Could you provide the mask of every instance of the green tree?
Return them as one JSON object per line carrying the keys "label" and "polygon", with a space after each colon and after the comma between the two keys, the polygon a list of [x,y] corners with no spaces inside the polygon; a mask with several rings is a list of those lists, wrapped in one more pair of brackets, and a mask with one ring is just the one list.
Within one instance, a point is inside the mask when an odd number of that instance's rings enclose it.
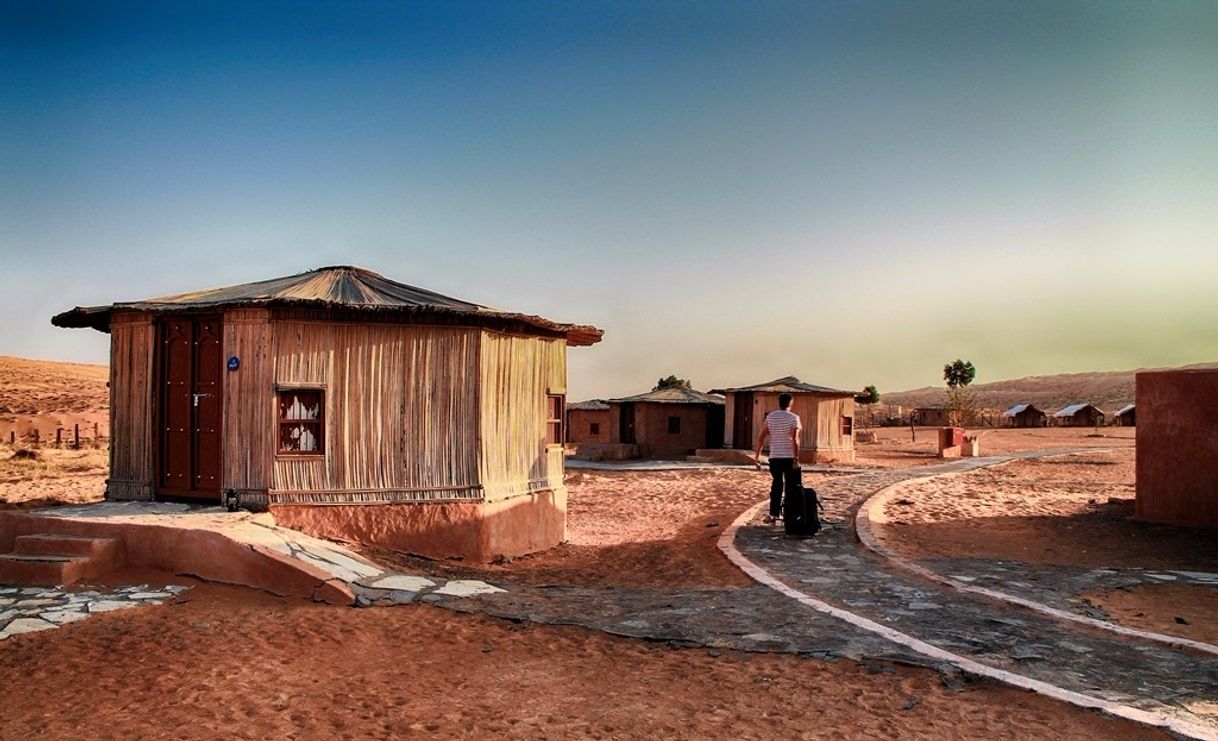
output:
{"label": "green tree", "polygon": [[653,390],[659,390],[669,388],[692,388],[691,380],[680,378],[674,375],[669,375],[668,377],[659,379]]}
{"label": "green tree", "polygon": [[955,361],[944,365],[943,377],[949,388],[953,389],[966,387],[972,383],[976,375],[976,370],[971,361],[964,361],[960,359],[956,359]]}
{"label": "green tree", "polygon": [[947,385],[946,400],[944,408],[947,413],[949,425],[957,426],[968,426],[976,424],[978,413],[978,405],[976,395],[967,388],[976,377],[976,370],[972,362],[959,359],[945,365],[943,376]]}
{"label": "green tree", "polygon": [[882,397],[875,385],[869,385],[864,388],[863,393],[855,397],[855,402],[864,405],[872,405],[878,403]]}

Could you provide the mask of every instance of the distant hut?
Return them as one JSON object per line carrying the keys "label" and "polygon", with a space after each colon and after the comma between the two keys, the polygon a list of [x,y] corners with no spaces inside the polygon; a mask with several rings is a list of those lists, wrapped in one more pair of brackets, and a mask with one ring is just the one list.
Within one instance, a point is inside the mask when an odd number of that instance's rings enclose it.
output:
{"label": "distant hut", "polygon": [[1135,517],[1143,520],[1187,526],[1218,527],[1218,435],[1214,434],[1214,421],[1218,416],[1218,367],[1144,372],[1136,373],[1136,404],[1141,417],[1136,429],[1136,486]]}
{"label": "distant hut", "polygon": [[602,330],[494,309],[405,285],[360,268],[338,266],[259,282],[141,301],[75,309],[52,318],[57,327],[90,327],[111,334],[111,462],[106,497],[125,500],[183,500],[216,504],[236,498],[243,507],[271,509],[280,524],[321,535],[440,557],[456,556],[476,560],[527,553],[558,544],[565,536],[566,491],[563,485],[563,424],[567,346],[590,346],[601,339]]}
{"label": "distant hut", "polygon": [[1002,413],[1003,426],[1017,428],[1031,428],[1044,427],[1048,425],[1048,414],[1029,403],[1022,403],[1014,406]]}
{"label": "distant hut", "polygon": [[1136,408],[1135,404],[1128,404],[1116,411],[1114,415],[1114,424],[1118,426],[1136,426]]}
{"label": "distant hut", "polygon": [[778,395],[789,392],[793,397],[792,410],[801,417],[804,430],[801,440],[801,459],[810,463],[854,462],[854,397],[858,393],[804,383],[793,375],[758,385],[718,390],[726,397],[724,431],[725,446],[733,448],[748,449],[754,446],[761,432],[766,413],[778,409]]}
{"label": "distant hut", "polygon": [[612,415],[609,403],[604,400],[588,400],[567,405],[566,442],[577,445],[586,444],[604,444],[612,441]]}
{"label": "distant hut", "polygon": [[1079,403],[1064,407],[1054,414],[1055,425],[1067,427],[1092,427],[1104,425],[1105,415],[1100,409],[1089,403]]}
{"label": "distant hut", "polygon": [[940,427],[949,425],[949,415],[947,411],[941,407],[918,407],[911,412],[911,423],[918,426],[927,426]]}
{"label": "distant hut", "polygon": [[686,456],[701,448],[721,448],[725,401],[722,396],[700,392],[689,388],[669,387],[633,396],[610,400],[611,415],[618,420],[616,442],[638,446],[639,456],[647,458],[661,458]]}

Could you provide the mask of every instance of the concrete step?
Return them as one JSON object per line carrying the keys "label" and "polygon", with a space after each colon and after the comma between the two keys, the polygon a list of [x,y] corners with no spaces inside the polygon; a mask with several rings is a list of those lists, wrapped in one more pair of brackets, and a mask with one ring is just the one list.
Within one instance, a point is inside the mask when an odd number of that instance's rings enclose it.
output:
{"label": "concrete step", "polygon": [[52,534],[32,534],[18,536],[15,540],[13,553],[36,555],[40,554],[49,555],[94,557],[105,559],[117,560],[120,552],[120,542],[113,538],[79,536]]}
{"label": "concrete step", "polygon": [[92,558],[83,556],[70,556],[39,554],[11,554],[0,554],[0,584],[35,586],[56,586],[69,584],[90,575]]}

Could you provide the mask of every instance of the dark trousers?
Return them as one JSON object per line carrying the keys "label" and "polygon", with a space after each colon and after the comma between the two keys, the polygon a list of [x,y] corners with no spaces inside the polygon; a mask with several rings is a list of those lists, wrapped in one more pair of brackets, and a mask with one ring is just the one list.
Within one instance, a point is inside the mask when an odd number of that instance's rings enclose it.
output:
{"label": "dark trousers", "polygon": [[798,481],[798,471],[795,467],[795,460],[791,458],[769,458],[769,467],[772,478],[770,494],[770,517],[778,517],[781,513],[782,500],[784,490],[792,490]]}

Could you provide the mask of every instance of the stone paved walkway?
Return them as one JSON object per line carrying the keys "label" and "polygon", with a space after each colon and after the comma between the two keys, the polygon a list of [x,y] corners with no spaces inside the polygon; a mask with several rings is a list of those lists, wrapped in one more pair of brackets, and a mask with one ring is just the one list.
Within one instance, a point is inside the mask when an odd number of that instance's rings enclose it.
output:
{"label": "stone paved walkway", "polygon": [[938,557],[919,560],[918,563],[947,578],[975,586],[988,588],[1099,620],[1110,620],[1110,616],[1103,610],[1087,601],[1084,596],[1088,591],[1123,590],[1145,585],[1176,583],[1210,588],[1218,592],[1218,574],[1175,570],[1128,568],[1100,568],[1064,565],[1049,566],[1019,562],[971,558]]}
{"label": "stone paved walkway", "polygon": [[0,640],[22,634],[55,629],[63,625],[85,619],[91,615],[162,603],[189,588],[173,584],[164,588],[150,589],[146,584],[111,590],[50,588],[46,587],[0,587]]}

